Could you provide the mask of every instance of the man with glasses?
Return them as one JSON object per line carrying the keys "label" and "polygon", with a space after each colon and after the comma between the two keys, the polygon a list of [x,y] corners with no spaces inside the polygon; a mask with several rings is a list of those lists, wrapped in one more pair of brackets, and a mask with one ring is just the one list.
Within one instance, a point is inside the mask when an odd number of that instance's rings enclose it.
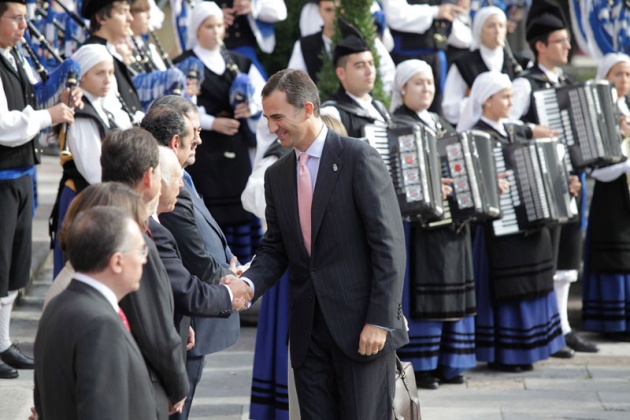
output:
{"label": "man with glasses", "polygon": [[[142,286],[137,292],[129,294],[120,301],[121,308],[125,311],[132,333],[142,352],[151,375],[159,412],[159,418],[166,418],[168,414],[181,411],[189,389],[183,354],[182,343],[174,324],[174,299],[168,275],[151,236],[151,232],[147,229],[145,239],[149,249],[147,261],[142,274]],[[156,211],[161,188],[161,172],[159,166],[159,155],[158,144],[150,133],[140,128],[133,128],[123,131],[115,129],[109,132],[102,143],[101,165],[103,182],[114,181],[126,184],[138,193],[147,209],[145,220]]]}
{"label": "man with glasses", "polygon": [[[68,91],[64,92],[59,104],[44,110],[37,110],[33,85],[35,81],[30,67],[16,47],[24,35],[26,27],[26,10],[25,1],[0,1],[0,227],[0,379],[18,378],[18,369],[33,369],[33,360],[25,355],[10,341],[9,328],[12,307],[18,290],[26,285],[30,276],[32,236],[33,184],[34,167],[40,160],[36,139],[41,130],[58,123],[72,123],[74,119],[72,110],[67,106]],[[80,103],[80,95],[75,99]]]}
{"label": "man with glasses", "polygon": [[114,207],[98,206],[79,213],[67,232],[66,251],[76,272],[67,289],[51,301],[41,318],[35,343],[35,356],[37,365],[34,396],[37,413],[44,419],[106,418],[111,419],[157,419],[157,410],[148,372],[141,352],[125,324],[125,312],[121,311],[118,303],[125,295],[139,290],[143,265],[147,262],[147,247],[141,230],[128,211]]}
{"label": "man with glasses", "polygon": [[[513,104],[511,116],[529,123],[538,124],[539,122],[533,101],[533,92],[537,90],[568,85],[574,83],[564,73],[560,66],[567,64],[571,46],[567,22],[560,8],[547,0],[542,0],[533,3],[526,22],[526,39],[535,57],[535,65],[521,74],[513,83]],[[582,339],[572,330],[568,320],[568,300],[570,284],[578,280],[578,273],[582,258],[582,226],[583,209],[580,209],[580,216],[577,221],[556,227],[552,231],[556,253],[556,273],[554,277],[554,290],[556,294],[562,329],[567,346],[551,356],[566,358],[573,357],[573,351],[593,353],[599,351],[597,346]],[[578,204],[586,192],[584,185],[586,178],[582,177],[583,191],[579,191],[577,177],[573,176],[571,191],[577,195]]]}

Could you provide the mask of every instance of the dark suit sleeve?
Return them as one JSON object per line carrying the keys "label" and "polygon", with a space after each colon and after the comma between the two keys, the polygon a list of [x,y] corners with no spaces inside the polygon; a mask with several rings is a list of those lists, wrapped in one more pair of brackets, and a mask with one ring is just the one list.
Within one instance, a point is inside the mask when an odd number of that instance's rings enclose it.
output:
{"label": "dark suit sleeve", "polygon": [[219,262],[212,256],[207,254],[204,248],[204,242],[196,223],[194,210],[192,201],[185,191],[181,190],[174,211],[160,215],[160,222],[172,233],[176,240],[181,253],[184,266],[193,274],[204,279],[217,283],[220,278],[226,275],[234,273],[221,266]]}
{"label": "dark suit sleeve", "polygon": [[265,291],[274,286],[284,273],[288,266],[288,258],[286,253],[282,236],[279,228],[274,201],[273,181],[271,180],[270,173],[274,170],[270,168],[265,172],[265,198],[266,202],[265,215],[267,223],[267,228],[249,270],[243,273],[243,277],[251,280],[254,284],[255,293],[252,303],[263,295]]}
{"label": "dark suit sleeve", "polygon": [[133,335],[152,373],[156,374],[164,388],[170,402],[175,404],[188,394],[189,386],[182,349],[182,344],[179,334],[174,325],[170,284],[156,248],[154,242],[148,238],[147,243],[149,250],[148,261],[144,266],[140,289],[126,296],[120,301],[120,305],[126,313]]}
{"label": "dark suit sleeve", "polygon": [[225,285],[204,283],[198,277],[191,274],[184,266],[174,238],[165,227],[161,226],[152,230],[153,237],[161,259],[168,274],[172,287],[176,311],[181,314],[189,316],[214,317],[228,317],[231,313],[231,302],[229,293]]}
{"label": "dark suit sleeve", "polygon": [[362,219],[371,255],[373,276],[371,284],[370,301],[366,318],[366,323],[394,329],[400,322],[398,317],[402,296],[406,258],[402,220],[391,177],[380,156],[376,150],[370,147],[361,147],[360,162],[357,163],[354,178],[356,206]]}

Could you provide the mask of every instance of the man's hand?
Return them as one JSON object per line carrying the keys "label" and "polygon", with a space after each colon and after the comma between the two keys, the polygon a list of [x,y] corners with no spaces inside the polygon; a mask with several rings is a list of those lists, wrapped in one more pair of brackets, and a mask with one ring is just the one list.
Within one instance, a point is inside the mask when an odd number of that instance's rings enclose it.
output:
{"label": "man's hand", "polygon": [[72,124],[74,121],[74,111],[65,104],[63,103],[59,103],[47,109],[47,110],[51,116],[51,120],[53,125],[60,123],[67,123]]}
{"label": "man's hand", "polygon": [[387,336],[387,330],[366,323],[360,335],[359,349],[358,350],[359,354],[366,356],[374,355],[381,351],[384,347]]}
{"label": "man's hand", "polygon": [[443,4],[439,6],[438,19],[442,19],[447,20],[452,22],[456,17],[460,13],[465,12],[465,9],[457,5],[453,4]]}
{"label": "man's hand", "polygon": [[174,404],[169,403],[169,415],[177,413],[182,413],[184,403],[186,399],[186,397],[185,396],[182,400]]}
{"label": "man's hand", "polygon": [[233,9],[232,9],[237,16],[245,15],[251,13],[252,11],[252,4],[251,0],[234,0],[233,5]]}
{"label": "man's hand", "polygon": [[237,276],[240,276],[243,272],[242,265],[240,265],[236,256],[233,256],[231,259],[229,269],[231,271]]}
{"label": "man's hand", "polygon": [[217,117],[214,121],[212,126],[212,130],[227,135],[235,135],[238,131],[240,123],[237,119]]}
{"label": "man's hand", "polygon": [[582,185],[580,181],[578,176],[572,175],[570,177],[569,190],[571,194],[575,197],[577,197],[582,187]]}
{"label": "man's hand", "polygon": [[224,22],[225,28],[227,28],[233,24],[235,19],[235,8],[222,8]]}
{"label": "man's hand", "polygon": [[502,173],[498,174],[498,184],[500,195],[505,194],[509,190],[510,184],[506,179],[508,175],[506,171]]}
{"label": "man's hand", "polygon": [[233,310],[237,311],[241,311],[247,308],[248,304],[252,300],[253,296],[253,292],[247,283],[243,281],[232,275],[224,276],[220,281],[220,283],[228,286],[232,292],[233,299],[232,302],[232,306]]}
{"label": "man's hand", "polygon": [[187,340],[186,350],[190,350],[194,347],[195,343],[195,332],[191,325],[190,327],[189,325],[188,339]]}
{"label": "man's hand", "polygon": [[247,103],[243,102],[244,103],[239,103],[236,107],[234,111],[234,118],[237,119],[245,118],[246,119],[251,117],[251,113],[249,107]]}

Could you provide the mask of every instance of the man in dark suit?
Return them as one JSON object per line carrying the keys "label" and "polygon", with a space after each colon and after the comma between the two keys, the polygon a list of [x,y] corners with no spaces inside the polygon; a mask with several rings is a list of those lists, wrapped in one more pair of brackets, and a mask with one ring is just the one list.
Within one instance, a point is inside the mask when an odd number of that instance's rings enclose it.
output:
{"label": "man in dark suit", "polygon": [[266,171],[265,180],[267,230],[250,268],[243,276],[252,281],[257,299],[278,281],[289,265],[291,274],[290,331],[292,365],[295,371],[296,384],[302,419],[384,419],[390,417],[394,390],[395,350],[408,342],[401,305],[405,258],[403,228],[391,178],[378,153],[365,142],[339,136],[326,128],[320,118],[318,90],[306,73],[299,70],[284,70],[271,77],[262,92],[264,113],[270,132],[276,134],[283,146],[295,148]]}
{"label": "man in dark suit", "polygon": [[[148,229],[145,236],[149,250],[147,263],[144,268],[142,280],[143,287],[137,292],[129,295],[121,300],[120,305],[126,313],[133,334],[142,352],[150,372],[161,418],[165,418],[171,413],[181,410],[189,388],[183,357],[181,338],[173,323],[174,301],[170,281]],[[159,151],[157,143],[151,134],[140,128],[134,128],[127,130],[111,130],[103,141],[101,160],[103,182],[114,181],[124,183],[139,193],[147,208],[147,218],[155,212],[161,185],[161,174],[159,168]]]}
{"label": "man in dark suit", "polygon": [[35,407],[41,418],[70,420],[79,418],[128,420],[157,418],[157,408],[148,372],[140,350],[124,323],[124,313],[119,312],[118,300],[141,287],[142,266],[146,263],[147,247],[140,228],[125,210],[113,207],[94,207],[78,215],[68,231],[66,252],[76,272],[68,288],[49,303],[41,318],[35,342]]}
{"label": "man in dark suit", "polygon": [[[174,210],[159,216],[160,222],[174,235],[185,267],[193,275],[202,278],[208,270],[212,270],[222,277],[233,274],[230,270],[230,264],[235,259],[219,226],[206,207],[203,200],[197,193],[189,175],[184,171],[184,185],[179,194]],[[154,135],[159,143],[172,149],[176,154],[182,168],[194,164],[196,147],[201,143],[200,133],[201,129],[196,105],[184,98],[175,96],[166,96],[155,101],[142,122],[142,126]],[[196,345],[187,353],[186,364],[190,385],[190,392],[181,415],[173,417],[187,420],[196,387],[201,378],[206,355],[225,349],[235,343],[239,336],[240,324],[238,313],[233,312],[227,319],[219,319],[192,317],[191,323],[196,335]]]}

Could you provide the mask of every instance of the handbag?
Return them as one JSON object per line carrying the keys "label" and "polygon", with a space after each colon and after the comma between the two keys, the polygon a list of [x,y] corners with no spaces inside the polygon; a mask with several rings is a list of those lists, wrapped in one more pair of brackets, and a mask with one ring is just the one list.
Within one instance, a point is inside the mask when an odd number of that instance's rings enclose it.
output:
{"label": "handbag", "polygon": [[411,362],[402,362],[396,354],[396,367],[395,392],[392,410],[392,420],[421,420],[420,407],[413,366]]}

